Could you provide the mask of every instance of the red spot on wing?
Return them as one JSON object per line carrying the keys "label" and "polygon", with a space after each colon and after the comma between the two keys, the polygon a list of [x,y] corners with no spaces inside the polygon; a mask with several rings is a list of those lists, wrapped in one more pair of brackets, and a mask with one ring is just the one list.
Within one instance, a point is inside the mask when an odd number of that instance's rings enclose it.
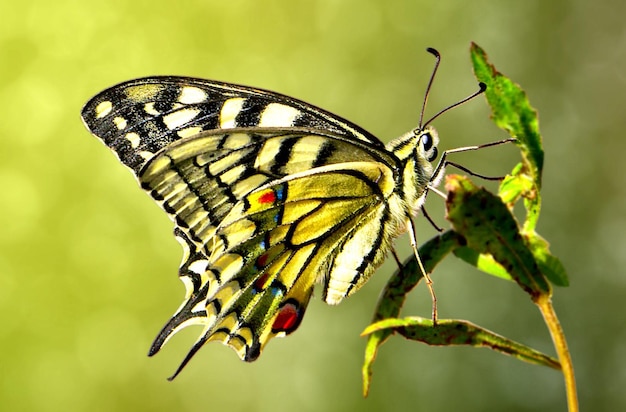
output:
{"label": "red spot on wing", "polygon": [[274,192],[270,190],[260,196],[258,200],[260,204],[267,204],[274,203],[276,199],[276,196]]}
{"label": "red spot on wing", "polygon": [[294,331],[299,325],[302,317],[302,312],[296,304],[289,302],[287,302],[280,308],[277,317],[276,317],[272,326],[272,330],[274,333],[283,332],[290,333]]}
{"label": "red spot on wing", "polygon": [[256,261],[256,265],[260,268],[264,268],[267,264],[268,256],[266,252],[258,257]]}
{"label": "red spot on wing", "polygon": [[265,273],[254,282],[254,286],[255,290],[260,291],[262,291],[265,287],[265,285],[267,282],[269,275],[268,273]]}

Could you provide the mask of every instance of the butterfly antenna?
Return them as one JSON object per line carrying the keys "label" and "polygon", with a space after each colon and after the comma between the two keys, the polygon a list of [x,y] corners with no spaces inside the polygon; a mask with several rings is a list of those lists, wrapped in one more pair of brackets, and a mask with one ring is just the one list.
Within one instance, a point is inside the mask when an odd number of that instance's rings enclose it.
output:
{"label": "butterfly antenna", "polygon": [[486,84],[482,82],[479,82],[479,90],[467,97],[454,104],[451,105],[443,109],[430,118],[423,126],[424,128],[439,116],[453,108],[458,106],[464,103],[485,92],[487,88]]}
{"label": "butterfly antenna", "polygon": [[422,130],[422,123],[425,109],[431,88],[437,71],[440,63],[441,57],[439,52],[435,49],[430,47],[425,50],[430,53],[434,55],[436,59],[434,67],[426,89],[422,107],[421,109],[418,127],[419,130]]}

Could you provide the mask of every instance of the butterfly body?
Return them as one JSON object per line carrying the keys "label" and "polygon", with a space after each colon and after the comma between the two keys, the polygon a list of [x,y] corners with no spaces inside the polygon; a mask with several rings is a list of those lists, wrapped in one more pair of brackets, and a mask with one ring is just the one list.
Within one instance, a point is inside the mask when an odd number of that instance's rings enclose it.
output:
{"label": "butterfly body", "polygon": [[116,153],[122,163],[134,172],[142,186],[175,221],[175,235],[185,250],[179,274],[187,289],[185,301],[158,336],[149,352],[154,355],[175,332],[189,325],[201,325],[205,329],[181,366],[207,341],[219,341],[232,347],[244,361],[257,359],[264,345],[273,337],[291,333],[299,326],[316,282],[323,285],[322,299],[334,305],[360,288],[382,262],[392,246],[393,239],[405,230],[422,205],[433,171],[430,163],[436,156],[437,134],[431,127],[410,132],[386,145],[363,129],[339,117],[302,101],[264,90],[199,79],[180,77],[153,77],[128,81],[101,92],[86,104],[81,115],[88,129]]}

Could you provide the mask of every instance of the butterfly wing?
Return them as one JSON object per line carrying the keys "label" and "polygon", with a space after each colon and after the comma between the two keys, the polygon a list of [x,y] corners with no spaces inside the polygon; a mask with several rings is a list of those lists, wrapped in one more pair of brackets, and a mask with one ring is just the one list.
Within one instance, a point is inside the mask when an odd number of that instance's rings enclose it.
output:
{"label": "butterfly wing", "polygon": [[377,139],[355,125],[320,109],[289,97],[257,89],[197,79],[174,77],[153,77],[126,82],[106,90],[89,101],[81,113],[88,128],[118,155],[121,161],[135,172],[142,185],[176,222],[175,235],[186,251],[179,273],[187,289],[185,302],[159,334],[151,349],[152,355],[178,330],[192,324],[203,325],[204,331],[181,368],[205,341],[216,340],[233,347],[242,359],[254,360],[271,337],[292,332],[300,323],[316,280],[324,282],[324,299],[330,303],[337,303],[361,285],[385,254],[400,213],[390,200],[400,164]]}
{"label": "butterfly wing", "polygon": [[[165,149],[147,163],[140,173],[140,182],[178,221],[177,235],[188,251],[180,272],[187,286],[186,300],[155,340],[150,354],[156,353],[169,337],[182,328],[194,324],[202,325],[205,329],[182,365],[207,341],[219,341],[232,347],[243,360],[254,361],[271,337],[289,334],[300,324],[315,283],[322,281],[324,300],[334,304],[360,288],[386,251],[384,241],[390,236],[385,231],[392,218],[387,201],[394,193],[394,172],[385,162],[387,156],[334,136],[295,130],[284,131],[235,129],[227,133],[214,131],[180,141]],[[298,147],[296,158],[309,159],[324,145],[326,153],[324,165],[310,168],[307,160],[300,171],[293,171],[280,178],[272,178],[269,170],[300,166],[289,163],[277,164],[276,158],[264,152],[285,145]],[[262,142],[260,150],[254,150],[255,158],[245,160],[249,141]],[[229,205],[215,221],[211,216],[217,205]],[[224,170],[215,164],[228,157],[230,167]],[[223,193],[213,196],[217,191],[217,182],[226,182]],[[223,177],[225,173],[235,173],[236,179]],[[239,144],[224,143],[231,138]]]}
{"label": "butterfly wing", "polygon": [[339,117],[307,103],[281,94],[254,88],[194,78],[169,76],[155,76],[124,82],[103,91],[86,103],[82,111],[82,118],[88,129],[116,153],[122,162],[137,174],[143,164],[157,152],[175,141],[209,130],[243,127],[247,128],[270,127],[300,127],[327,131],[337,135],[364,142],[373,147],[384,151],[384,144],[363,129]]}

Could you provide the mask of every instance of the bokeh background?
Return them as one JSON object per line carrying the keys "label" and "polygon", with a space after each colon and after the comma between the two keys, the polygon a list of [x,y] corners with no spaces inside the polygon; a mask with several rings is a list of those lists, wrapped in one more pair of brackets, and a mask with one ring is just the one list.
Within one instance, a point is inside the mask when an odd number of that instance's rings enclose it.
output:
{"label": "bokeh background", "polygon": [[[145,356],[153,338],[180,303],[185,292],[176,275],[181,253],[166,216],[138,187],[131,173],[81,125],[80,107],[93,94],[120,81],[152,74],[190,75],[257,86],[289,94],[344,116],[387,141],[414,127],[433,60],[424,50],[428,45],[440,49],[444,59],[426,112],[431,114],[475,90],[468,49],[471,40],[484,47],[500,70],[522,85],[539,112],[546,153],[542,214],[539,227],[569,271],[571,287],[555,289],[554,301],[573,353],[583,411],[626,410],[626,309],[626,222],[623,159],[626,152],[625,123],[626,3],[622,1],[475,1],[469,2],[397,0],[244,1],[114,1],[98,2],[26,0],[0,3],[0,409],[8,411],[290,411],[412,410],[549,411],[566,410],[561,374],[482,349],[435,348],[393,337],[382,349],[376,362],[370,398],[362,399],[360,370],[365,340],[358,335],[370,320],[378,294],[395,265],[386,263],[362,291],[339,306],[330,308],[315,298],[300,329],[288,338],[272,341],[258,361],[247,365],[222,345],[207,345],[173,383],[166,381],[199,332],[193,329],[182,331],[154,359]],[[442,317],[464,318],[552,354],[551,340],[536,309],[514,284],[486,276],[450,258],[434,274]],[[488,142],[505,136],[488,119],[489,111],[482,97],[437,119],[442,149]],[[483,174],[502,175],[516,163],[519,155],[513,146],[459,155],[454,159]],[[404,314],[428,315],[431,303],[423,284],[412,293]],[[428,210],[443,225],[443,202],[434,195],[428,202]],[[422,241],[435,234],[423,221],[419,227]],[[407,238],[398,239],[400,253],[409,255]]]}

